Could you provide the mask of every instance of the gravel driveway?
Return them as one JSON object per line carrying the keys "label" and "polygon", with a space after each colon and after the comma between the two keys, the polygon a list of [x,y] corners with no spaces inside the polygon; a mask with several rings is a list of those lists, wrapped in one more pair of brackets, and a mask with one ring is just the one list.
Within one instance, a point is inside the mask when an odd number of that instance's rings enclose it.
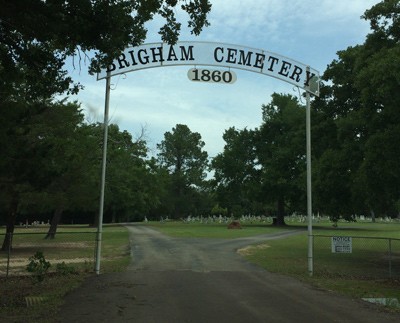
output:
{"label": "gravel driveway", "polygon": [[282,239],[292,235],[304,233],[304,230],[294,230],[239,239],[181,239],[171,238],[149,227],[126,224],[130,234],[132,261],[126,272],[117,274],[105,274],[91,277],[85,281],[82,287],[68,294],[65,299],[66,303],[59,313],[60,322],[135,322],[139,323],[160,322],[193,322],[197,323],[254,322],[368,322],[380,323],[400,321],[400,315],[360,300],[356,300],[315,288],[291,278],[270,273],[248,262],[237,253],[238,248],[274,239]]}

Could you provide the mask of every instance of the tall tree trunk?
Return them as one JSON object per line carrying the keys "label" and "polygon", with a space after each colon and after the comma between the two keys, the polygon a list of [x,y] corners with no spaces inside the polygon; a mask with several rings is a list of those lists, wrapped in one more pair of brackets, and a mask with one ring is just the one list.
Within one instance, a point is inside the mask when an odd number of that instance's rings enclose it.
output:
{"label": "tall tree trunk", "polygon": [[58,224],[61,218],[62,212],[62,207],[60,206],[58,207],[57,207],[55,211],[52,219],[50,228],[49,229],[47,234],[44,239],[54,239],[55,237],[56,232]]}
{"label": "tall tree trunk", "polygon": [[179,178],[177,183],[176,184],[174,200],[174,211],[175,219],[180,219],[181,217],[182,212],[181,211],[181,206],[182,200],[181,202],[182,194],[181,184],[180,181],[181,179]]}
{"label": "tall tree trunk", "polygon": [[98,228],[99,224],[99,220],[100,212],[98,209],[95,213],[94,221],[93,226],[93,227]]}
{"label": "tall tree trunk", "polygon": [[285,205],[284,200],[284,196],[283,194],[278,198],[277,213],[277,217],[275,222],[274,220],[274,224],[278,226],[285,226],[286,224],[284,218],[285,214],[284,209]]}
{"label": "tall tree trunk", "polygon": [[11,250],[12,246],[12,236],[14,232],[15,222],[17,214],[18,207],[19,201],[19,195],[17,192],[13,192],[7,219],[7,224],[6,233],[2,246],[1,250],[6,251]]}
{"label": "tall tree trunk", "polygon": [[117,222],[116,219],[116,209],[114,205],[112,213],[112,218],[111,223],[116,223]]}
{"label": "tall tree trunk", "polygon": [[374,210],[370,209],[371,219],[372,217],[372,222],[375,223],[376,221]]}

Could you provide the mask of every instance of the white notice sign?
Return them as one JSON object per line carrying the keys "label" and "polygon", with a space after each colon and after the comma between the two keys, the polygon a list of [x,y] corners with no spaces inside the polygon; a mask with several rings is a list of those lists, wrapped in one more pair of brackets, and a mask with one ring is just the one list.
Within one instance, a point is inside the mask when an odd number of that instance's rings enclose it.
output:
{"label": "white notice sign", "polygon": [[331,249],[332,253],[352,253],[352,238],[350,237],[340,237],[336,236],[338,237],[331,237]]}

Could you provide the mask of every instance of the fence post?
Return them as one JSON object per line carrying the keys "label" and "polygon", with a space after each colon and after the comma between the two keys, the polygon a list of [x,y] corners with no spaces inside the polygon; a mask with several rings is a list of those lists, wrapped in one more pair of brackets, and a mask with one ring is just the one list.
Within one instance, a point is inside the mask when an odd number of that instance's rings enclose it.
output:
{"label": "fence post", "polygon": [[6,276],[8,279],[9,271],[10,258],[11,252],[12,236],[13,233],[11,231],[9,235],[8,253],[7,258],[7,263]]}
{"label": "fence post", "polygon": [[315,264],[315,248],[314,250],[315,246],[315,236],[313,233],[312,238],[312,251],[313,255],[312,253],[313,261],[313,272],[314,274]]}
{"label": "fence post", "polygon": [[392,278],[391,262],[391,238],[387,239],[389,240],[389,277]]}

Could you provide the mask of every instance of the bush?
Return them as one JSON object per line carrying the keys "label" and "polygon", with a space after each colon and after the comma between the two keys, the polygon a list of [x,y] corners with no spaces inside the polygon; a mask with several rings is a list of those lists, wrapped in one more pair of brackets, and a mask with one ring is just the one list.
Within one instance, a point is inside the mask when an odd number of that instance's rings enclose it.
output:
{"label": "bush", "polygon": [[48,270],[51,266],[51,264],[47,261],[46,261],[42,251],[37,251],[34,256],[33,256],[29,258],[30,262],[25,269],[29,272],[34,274],[31,278],[33,283],[39,283],[43,281],[44,277]]}
{"label": "bush", "polygon": [[75,267],[65,264],[65,262],[63,262],[56,265],[56,272],[59,276],[60,275],[66,276],[72,274],[76,272]]}
{"label": "bush", "polygon": [[227,215],[227,208],[223,208],[218,205],[220,204],[216,204],[211,211],[211,215],[220,216],[218,215],[225,216]]}

